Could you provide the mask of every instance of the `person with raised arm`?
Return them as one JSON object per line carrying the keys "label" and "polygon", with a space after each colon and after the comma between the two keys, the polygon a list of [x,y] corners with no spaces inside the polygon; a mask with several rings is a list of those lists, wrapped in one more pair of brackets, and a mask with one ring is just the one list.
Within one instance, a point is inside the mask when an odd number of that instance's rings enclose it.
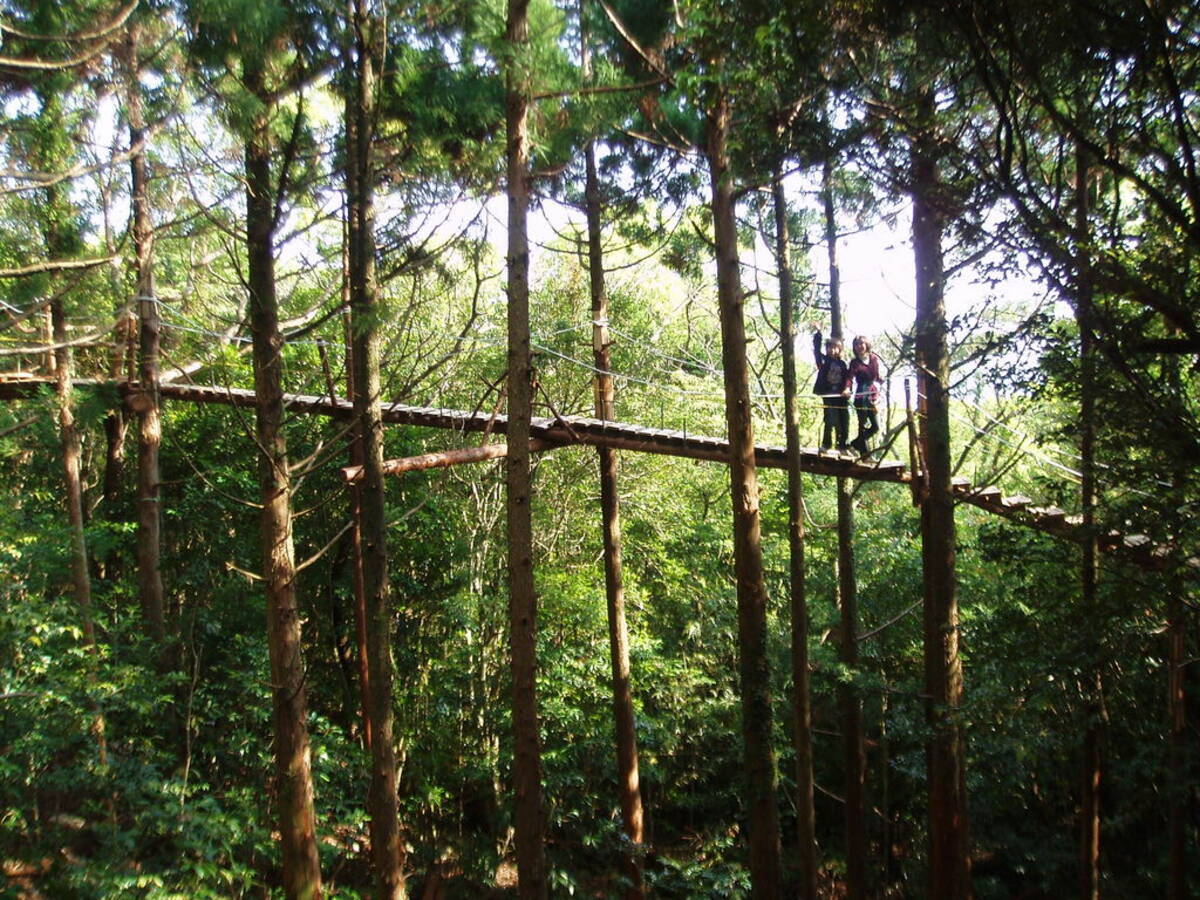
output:
{"label": "person with raised arm", "polygon": [[816,331],[813,336],[813,349],[817,372],[812,392],[822,398],[824,410],[824,422],[821,450],[826,451],[831,449],[836,431],[836,448],[839,453],[848,451],[849,408],[848,403],[851,394],[852,382],[847,364],[842,358],[842,343],[840,339],[830,338],[824,342],[824,352],[822,352],[821,331]]}

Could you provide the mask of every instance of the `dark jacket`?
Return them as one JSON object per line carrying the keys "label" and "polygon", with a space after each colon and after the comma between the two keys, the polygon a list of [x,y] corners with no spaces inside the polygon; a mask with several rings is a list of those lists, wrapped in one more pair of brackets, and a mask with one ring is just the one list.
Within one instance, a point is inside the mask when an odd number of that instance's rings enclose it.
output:
{"label": "dark jacket", "polygon": [[844,360],[828,356],[822,352],[821,332],[816,332],[813,336],[813,349],[817,372],[813,387],[813,393],[831,400],[842,399],[841,395],[849,388],[852,382],[848,365]]}

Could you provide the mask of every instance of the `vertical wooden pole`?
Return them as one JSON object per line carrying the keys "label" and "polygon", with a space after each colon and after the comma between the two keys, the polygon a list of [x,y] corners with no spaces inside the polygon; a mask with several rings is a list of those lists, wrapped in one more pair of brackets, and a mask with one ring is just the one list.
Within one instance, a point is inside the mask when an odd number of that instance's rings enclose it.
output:
{"label": "vertical wooden pole", "polygon": [[[843,757],[845,796],[845,828],[847,859],[847,890],[849,898],[865,898],[867,891],[867,850],[865,789],[866,767],[862,704],[859,689],[851,682],[841,682],[838,686],[838,698],[843,746]],[[838,603],[840,614],[839,660],[850,673],[857,673],[859,664],[856,566],[853,547],[854,535],[853,499],[850,479],[839,476],[836,480],[838,516]]]}
{"label": "vertical wooden pole", "polygon": [[822,164],[822,183],[821,192],[826,250],[829,273],[829,292],[831,319],[830,328],[831,337],[841,339],[843,335],[843,323],[840,299],[840,272],[838,262],[838,237],[833,185],[833,152],[829,150]]}

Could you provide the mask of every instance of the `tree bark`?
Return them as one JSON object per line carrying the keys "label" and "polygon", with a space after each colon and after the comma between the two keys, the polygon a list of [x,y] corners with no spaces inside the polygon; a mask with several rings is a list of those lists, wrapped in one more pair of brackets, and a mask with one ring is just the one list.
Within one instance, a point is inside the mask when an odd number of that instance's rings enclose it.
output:
{"label": "tree bark", "polygon": [[[361,713],[363,746],[370,754],[373,740],[370,709],[370,677],[367,659],[367,611],[363,569],[361,515],[361,481],[354,481],[349,486],[352,554],[351,561],[355,630],[359,683],[359,698]],[[355,396],[354,360],[351,315],[349,308],[349,235],[347,210],[346,231],[344,243],[343,302],[346,308],[343,317],[346,359],[347,396]],[[363,452],[357,424],[352,424],[347,434],[350,467],[362,471]],[[353,126],[347,121],[347,129]]]}
{"label": "tree bark", "polygon": [[781,897],[781,854],[776,789],[776,764],[772,741],[772,716],[768,659],[766,655],[766,617],[767,597],[763,575],[758,488],[746,352],[746,342],[728,142],[731,110],[728,95],[719,87],[707,112],[706,131],[716,249],[726,413],[729,444],[735,568],[737,587],[740,677],[745,779],[745,803],[749,818],[750,871],[754,895],[759,899]]}
{"label": "tree bark", "polygon": [[[1093,328],[1091,265],[1087,248],[1089,243],[1087,176],[1087,153],[1081,144],[1076,147],[1076,209],[1077,277],[1075,311],[1080,334],[1080,495],[1082,516],[1081,595],[1089,660],[1098,660],[1100,647],[1095,633],[1098,628],[1099,537],[1096,520],[1097,487],[1095,457],[1096,410],[1096,357]],[[1100,671],[1097,663],[1088,680],[1087,717],[1083,742],[1080,817],[1080,897],[1091,900],[1099,897],[1100,874],[1102,757],[1101,753],[1102,687]]]}
{"label": "tree bark", "polygon": [[776,264],[780,296],[780,325],[783,367],[787,477],[792,676],[797,823],[797,860],[800,872],[799,897],[803,900],[815,900],[817,893],[817,852],[815,822],[810,678],[808,650],[808,613],[806,591],[804,504],[800,452],[800,440],[793,308],[794,302],[789,250],[788,214],[781,167],[774,172],[773,192]]}
{"label": "tree bark", "polygon": [[54,343],[58,345],[55,351],[55,384],[64,480],[64,490],[71,540],[71,572],[73,589],[85,643],[89,647],[95,647],[95,637],[92,598],[85,530],[81,473],[81,442],[74,414],[72,394],[72,355],[70,347],[62,346],[69,340],[62,298],[58,297],[51,302],[51,314]]}
{"label": "tree bark", "polygon": [[[911,153],[912,230],[916,273],[916,360],[924,413],[920,436],[924,450],[926,490],[921,505],[921,523],[924,599],[924,642],[926,714],[931,733],[926,745],[930,841],[929,896],[954,900],[971,895],[965,778],[965,749],[958,717],[964,690],[958,639],[958,611],[956,590],[954,501],[951,489],[952,460],[950,450],[947,331],[944,302],[941,193],[935,142],[931,133],[921,130],[913,137]],[[920,121],[931,128],[935,98],[927,92],[921,100]]]}
{"label": "tree bark", "polygon": [[841,340],[843,335],[842,314],[840,299],[840,272],[838,263],[837,244],[838,235],[837,231],[833,187],[833,166],[832,151],[826,151],[830,154],[822,163],[822,183],[821,194],[825,237],[829,274],[829,289],[831,321],[830,336]]}
{"label": "tree bark", "polygon": [[368,800],[372,854],[376,880],[376,896],[383,900],[395,900],[405,895],[404,852],[400,831],[397,789],[397,767],[393,735],[392,600],[387,568],[386,519],[383,466],[383,427],[380,404],[379,323],[382,314],[375,268],[374,175],[372,153],[380,22],[368,7],[368,0],[351,0],[350,13],[355,37],[350,59],[353,90],[347,100],[347,119],[354,122],[347,135],[349,222],[349,273],[355,420],[362,453],[362,484],[359,494],[362,576],[366,607],[367,665],[371,690],[368,708],[371,727],[371,771]]}
{"label": "tree bark", "polygon": [[[614,448],[598,447],[606,593],[611,658],[618,790],[624,830],[629,842],[625,868],[630,885],[623,894],[628,898],[642,898],[644,894],[641,865],[641,846],[644,841],[642,800],[639,787],[639,770],[623,582],[621,531],[618,486],[618,456]],[[585,187],[591,308],[593,324],[593,355],[595,370],[595,414],[602,421],[615,421],[615,401],[607,323],[609,312],[604,270],[601,225],[601,198],[593,143],[589,142],[585,150],[586,183]],[[585,66],[590,62],[585,38],[583,50]]]}
{"label": "tree bark", "polygon": [[[261,538],[266,596],[273,707],[275,758],[285,896],[299,900],[316,900],[322,893],[316,838],[306,702],[305,674],[301,651],[299,611],[297,607],[289,468],[283,423],[281,335],[275,281],[274,241],[276,225],[271,176],[272,144],[268,111],[258,115],[246,140],[245,153],[248,274],[256,399],[256,429],[262,509]],[[266,111],[271,108],[260,61],[246,59],[244,79],[246,88],[263,102]]]}
{"label": "tree bark", "polygon": [[[64,300],[61,292],[52,292],[53,298],[49,304],[49,322],[53,349],[49,356],[54,377],[64,482],[64,492],[71,542],[71,574],[74,596],[79,609],[81,629],[87,646],[94,647],[95,639],[81,472],[81,441],[74,414],[72,391],[72,370],[73,356],[69,341]],[[80,243],[69,202],[62,184],[52,184],[43,189],[44,209],[43,238],[49,260],[55,261],[67,258]],[[33,149],[34,162],[47,170],[60,165],[62,160],[53,158],[59,149],[55,145],[64,128],[61,96],[49,90],[38,90],[46,124],[39,142]]]}
{"label": "tree bark", "polygon": [[[867,893],[867,851],[865,789],[865,748],[861,697],[854,683],[839,682],[838,696],[843,744],[843,764],[845,772],[845,827],[847,862],[847,893],[849,898],[864,898]],[[857,589],[853,543],[854,527],[853,498],[849,480],[841,476],[836,479],[838,518],[838,601],[840,616],[839,660],[852,675],[858,672],[858,637]]]}
{"label": "tree bark", "polygon": [[[123,491],[126,467],[126,448],[129,419],[127,409],[123,405],[112,410],[105,416],[103,425],[105,436],[105,459],[101,487],[101,498],[98,508],[99,515],[108,522],[119,522],[120,510],[119,505]],[[123,569],[122,558],[113,546],[100,557],[94,560],[94,570],[97,579],[103,581],[117,581]],[[120,342],[124,324],[120,321],[114,329],[114,340]],[[114,380],[120,378],[120,373],[115,373]]]}
{"label": "tree bark", "polygon": [[1168,870],[1167,900],[1182,900],[1189,896],[1187,885],[1188,776],[1186,759],[1188,742],[1185,681],[1186,665],[1186,613],[1181,593],[1187,589],[1173,576],[1168,586],[1167,609],[1167,664],[1168,668],[1167,691],[1168,731],[1167,763],[1168,801]]}
{"label": "tree bark", "polygon": [[506,473],[510,641],[514,742],[515,818],[519,892],[521,898],[545,898],[548,894],[543,839],[540,744],[536,687],[536,599],[533,568],[530,453],[529,449],[533,378],[530,348],[529,298],[529,257],[527,223],[529,199],[529,158],[528,113],[530,91],[528,64],[528,0],[507,0],[506,40],[510,56],[506,72],[506,142],[508,217],[507,269],[508,273],[507,382],[509,408],[507,469]]}
{"label": "tree bark", "polygon": [[[866,896],[867,851],[865,811],[865,750],[861,699],[854,683],[842,681],[838,686],[838,700],[843,747],[847,892],[851,900],[860,900]],[[838,603],[840,615],[839,661],[853,674],[858,665],[858,642],[857,583],[855,570],[853,501],[850,482],[843,476],[836,479],[837,502],[838,566]],[[826,245],[828,255],[831,338],[844,341],[837,249],[838,237],[833,186],[833,158],[827,156],[822,167],[822,184]]]}
{"label": "tree bark", "polygon": [[[137,150],[130,158],[132,227],[137,276],[136,299],[139,324],[139,378],[141,399],[138,408],[137,534],[138,584],[143,625],[146,635],[154,642],[161,645],[166,636],[164,588],[161,571],[161,524],[160,463],[161,424],[159,386],[160,316],[155,290],[153,263],[153,224],[151,219],[145,150]],[[130,29],[126,46],[128,73],[127,108],[131,148],[142,147],[145,135],[138,61],[139,30],[136,25]]]}
{"label": "tree bark", "polygon": [[[124,491],[128,429],[132,413],[122,404],[106,414],[103,425],[105,436],[105,459],[98,512],[107,522],[119,522],[122,515],[120,504]],[[125,380],[128,349],[137,336],[136,316],[123,306],[117,312],[112,334],[114,346],[109,371],[110,378],[115,382]],[[97,580],[117,581],[124,569],[124,561],[117,547],[110,547],[103,556],[92,561]],[[123,288],[121,277],[114,270],[111,279],[115,296],[119,296]]]}
{"label": "tree bark", "polygon": [[[67,320],[62,293],[51,289],[52,298],[48,308],[50,347],[46,360],[54,378],[64,483],[64,494],[70,537],[70,563],[71,579],[84,645],[95,661],[96,639],[86,534],[81,467],[81,440],[74,414],[72,352],[68,342]],[[50,184],[42,190],[43,207],[41,228],[48,259],[52,262],[66,259],[79,248],[81,241],[72,206],[61,184]],[[40,86],[37,93],[43,112],[43,125],[31,153],[33,164],[46,171],[60,165],[61,140],[65,132],[61,95]],[[104,718],[95,700],[90,700],[94,714],[90,730],[97,743],[97,760],[103,767],[108,761]],[[88,672],[89,685],[95,685],[95,670]]]}

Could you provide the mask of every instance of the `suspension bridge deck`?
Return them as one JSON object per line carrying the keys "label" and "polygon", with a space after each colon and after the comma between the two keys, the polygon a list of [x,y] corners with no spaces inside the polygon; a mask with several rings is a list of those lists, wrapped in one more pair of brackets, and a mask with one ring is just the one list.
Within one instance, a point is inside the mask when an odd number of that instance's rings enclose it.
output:
{"label": "suspension bridge deck", "polygon": [[[550,448],[581,444],[725,463],[731,451],[727,439],[576,416],[536,417],[531,421],[531,436]],[[954,495],[961,502],[1062,539],[1079,542],[1085,538],[1082,517],[1052,506],[1038,506],[1029,498],[1017,495],[1007,496],[996,486],[976,486],[959,477],[952,484]],[[469,433],[507,433],[507,415],[387,403],[382,406],[383,422]],[[801,449],[801,470],[815,474],[859,480],[911,484],[914,476],[902,462],[823,453],[814,448]],[[1101,548],[1119,555],[1144,568],[1161,569],[1168,563],[1172,551],[1143,535],[1111,532],[1099,536]],[[253,390],[223,387],[165,383],[159,389],[165,399],[253,408],[256,398]],[[353,416],[353,405],[347,398],[285,393],[283,402],[288,413],[315,414],[346,420]],[[24,397],[53,381],[44,377],[0,377],[0,398]],[[763,468],[786,469],[786,448],[760,444],[755,447],[756,464]],[[135,382],[76,381],[77,386],[115,385],[127,399],[140,391]]]}

